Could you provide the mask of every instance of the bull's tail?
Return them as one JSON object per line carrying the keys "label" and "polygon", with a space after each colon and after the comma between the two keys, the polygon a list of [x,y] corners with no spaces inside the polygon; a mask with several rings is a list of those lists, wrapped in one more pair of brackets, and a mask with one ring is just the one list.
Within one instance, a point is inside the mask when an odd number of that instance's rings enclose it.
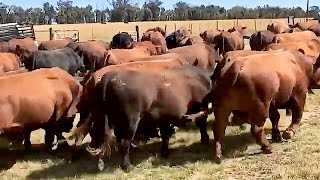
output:
{"label": "bull's tail", "polygon": [[114,143],[112,137],[110,129],[109,124],[108,116],[107,116],[104,111],[103,113],[107,99],[107,90],[108,84],[113,78],[116,74],[116,73],[117,72],[113,71],[104,75],[103,76],[99,82],[97,82],[95,90],[95,101],[96,107],[95,107],[99,114],[104,114],[104,121],[101,121],[93,122],[93,128],[96,132],[95,131],[95,136],[93,134],[92,138],[95,138],[99,140],[102,137],[94,137],[97,136],[103,135],[103,142],[99,142],[97,143],[101,144],[99,148],[92,148],[89,146],[87,147],[87,151],[91,154],[95,156],[104,156],[110,157],[111,155],[111,148]]}

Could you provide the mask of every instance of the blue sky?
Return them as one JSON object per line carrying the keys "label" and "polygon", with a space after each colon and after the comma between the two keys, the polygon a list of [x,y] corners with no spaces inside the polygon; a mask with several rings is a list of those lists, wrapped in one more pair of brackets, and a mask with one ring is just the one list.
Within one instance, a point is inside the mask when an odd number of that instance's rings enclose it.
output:
{"label": "blue sky", "polygon": [[[202,4],[207,5],[212,4],[227,7],[225,8],[230,8],[237,5],[248,7],[262,6],[267,4],[271,6],[294,7],[299,6],[306,10],[306,0],[200,0],[183,0],[192,5],[197,5]],[[56,5],[57,0],[0,0],[3,4],[14,5],[20,6],[24,8],[33,7],[40,7],[45,2],[49,2],[54,5]],[[89,4],[95,7],[97,4],[99,9],[101,9],[104,7],[108,7],[109,5],[107,0],[73,0],[73,4],[79,6],[85,6]],[[163,7],[168,8],[172,8],[174,4],[181,0],[161,0],[164,2]],[[319,5],[319,0],[310,0],[310,6]],[[141,4],[146,0],[132,0],[132,2]]]}

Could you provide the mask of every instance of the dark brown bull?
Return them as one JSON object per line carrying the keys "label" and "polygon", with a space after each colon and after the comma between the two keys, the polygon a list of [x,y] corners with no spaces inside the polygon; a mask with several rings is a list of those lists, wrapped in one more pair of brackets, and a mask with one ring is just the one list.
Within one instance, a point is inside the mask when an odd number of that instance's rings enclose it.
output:
{"label": "dark brown bull", "polygon": [[184,115],[194,111],[198,112],[202,106],[203,100],[211,90],[211,82],[208,74],[201,69],[193,66],[185,66],[181,68],[176,68],[164,71],[152,73],[147,73],[139,71],[114,71],[104,75],[96,89],[96,98],[94,110],[92,112],[93,126],[91,147],[96,148],[105,143],[105,147],[108,147],[108,141],[111,137],[108,134],[108,127],[114,127],[114,131],[118,142],[120,146],[120,151],[123,157],[121,167],[125,170],[129,170],[131,166],[129,155],[129,151],[131,142],[134,138],[138,126],[160,127],[162,141],[161,152],[162,156],[167,157],[169,152],[168,151],[169,138],[172,134],[171,125],[178,126],[184,125],[187,122],[183,119]]}
{"label": "dark brown bull", "polygon": [[[80,96],[82,92],[82,87],[71,75],[59,68],[52,68],[50,69],[41,69],[30,72],[1,77],[0,82],[3,86],[0,90],[1,107],[0,112],[2,118],[0,124],[0,135],[6,137],[11,140],[17,140],[21,142],[24,135],[26,140],[25,145],[28,149],[31,145],[29,140],[30,138],[30,132],[39,128],[44,128],[46,131],[45,142],[48,146],[52,145],[54,139],[54,135],[58,135],[58,137],[62,138],[61,132],[69,131],[72,127],[73,119],[77,111],[76,106],[80,99]],[[30,84],[36,84],[36,86],[30,86]],[[39,91],[40,88],[44,91]]]}
{"label": "dark brown bull", "polygon": [[223,147],[223,139],[229,116],[231,112],[237,112],[239,118],[244,122],[251,124],[251,131],[257,142],[262,148],[263,152],[267,153],[271,153],[272,148],[269,142],[267,141],[263,127],[266,119],[269,117],[272,123],[272,139],[277,140],[282,139],[278,127],[280,116],[277,109],[282,108],[288,108],[292,110],[292,123],[283,134],[283,138],[290,139],[299,127],[305,103],[306,96],[309,86],[314,79],[313,74],[318,68],[318,62],[313,66],[313,59],[306,56],[298,51],[284,51],[281,52],[242,57],[226,63],[220,71],[216,71],[214,76],[216,80],[213,89],[213,100],[215,108],[215,115],[216,119],[214,129],[215,158],[217,162],[221,162],[222,151]]}
{"label": "dark brown bull", "polygon": [[[79,43],[76,47],[74,51],[81,57],[83,57],[83,61],[86,68],[87,69],[92,69],[94,68],[96,70],[101,69],[105,64],[105,58],[106,48],[103,43],[104,42],[96,41],[90,41],[83,43]],[[71,48],[74,47],[72,44],[69,44],[68,47],[71,46]]]}

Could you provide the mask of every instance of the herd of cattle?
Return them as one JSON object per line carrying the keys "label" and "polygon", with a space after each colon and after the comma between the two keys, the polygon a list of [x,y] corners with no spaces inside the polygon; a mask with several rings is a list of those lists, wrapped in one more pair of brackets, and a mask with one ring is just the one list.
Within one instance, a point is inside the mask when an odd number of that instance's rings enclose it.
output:
{"label": "herd of cattle", "polygon": [[[80,146],[85,136],[89,133],[92,140],[87,148],[88,152],[99,158],[98,167],[103,168],[102,156],[111,156],[112,130],[117,141],[122,158],[121,168],[128,171],[132,166],[130,162],[129,153],[133,140],[148,140],[154,137],[162,137],[161,155],[166,158],[169,154],[168,146],[170,137],[174,132],[174,127],[182,127],[193,120],[199,128],[201,135],[201,143],[208,144],[207,115],[214,112],[215,120],[213,127],[214,137],[214,155],[216,162],[221,163],[223,142],[226,126],[247,123],[251,124],[251,132],[264,153],[272,153],[272,147],[267,139],[263,127],[268,116],[272,123],[272,140],[291,139],[300,126],[307,93],[320,86],[320,40],[317,36],[320,31],[320,24],[316,22],[297,23],[293,26],[280,22],[274,22],[265,30],[254,33],[251,37],[246,36],[246,27],[236,26],[227,31],[219,30],[208,30],[196,36],[186,29],[181,28],[168,35],[159,27],[149,29],[143,35],[140,42],[134,42],[128,33],[119,33],[114,36],[110,45],[98,40],[78,43],[70,39],[36,42],[31,38],[15,39],[0,43],[0,136],[21,144],[24,140],[25,149],[31,149],[30,135],[32,131],[41,128],[45,129],[45,144],[51,149],[55,135],[59,145],[75,138],[75,147]],[[286,109],[292,116],[292,124],[281,134],[278,128],[280,116],[277,109]],[[76,128],[68,138],[63,137],[61,133],[71,131],[76,112],[81,116]],[[250,38],[251,50],[244,50],[244,42],[245,38]],[[209,109],[208,103],[213,103]],[[229,119],[231,112],[233,116]]]}

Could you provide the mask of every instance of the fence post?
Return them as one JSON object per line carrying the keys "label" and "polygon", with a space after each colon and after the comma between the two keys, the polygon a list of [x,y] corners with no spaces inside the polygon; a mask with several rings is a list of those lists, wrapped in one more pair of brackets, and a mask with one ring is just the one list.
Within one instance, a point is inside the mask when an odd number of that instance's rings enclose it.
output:
{"label": "fence post", "polygon": [[167,32],[167,25],[165,25],[165,29],[164,27],[165,32]]}
{"label": "fence post", "polygon": [[237,19],[237,26],[239,26],[239,19]]}
{"label": "fence post", "polygon": [[140,40],[139,35],[139,27],[140,26],[136,25],[136,30],[137,42],[141,41]]}
{"label": "fence post", "polygon": [[256,19],[254,19],[254,23],[255,31],[257,31],[257,28]]}
{"label": "fence post", "polygon": [[49,40],[53,40],[53,32],[52,28],[49,28]]}
{"label": "fence post", "polygon": [[176,23],[174,23],[174,28],[176,32]]}
{"label": "fence post", "polygon": [[217,19],[216,24],[216,30],[219,30],[219,21]]}
{"label": "fence post", "polygon": [[199,31],[201,34],[201,29],[200,24],[199,22]]}
{"label": "fence post", "polygon": [[193,33],[193,25],[191,23],[190,26],[191,33]]}

